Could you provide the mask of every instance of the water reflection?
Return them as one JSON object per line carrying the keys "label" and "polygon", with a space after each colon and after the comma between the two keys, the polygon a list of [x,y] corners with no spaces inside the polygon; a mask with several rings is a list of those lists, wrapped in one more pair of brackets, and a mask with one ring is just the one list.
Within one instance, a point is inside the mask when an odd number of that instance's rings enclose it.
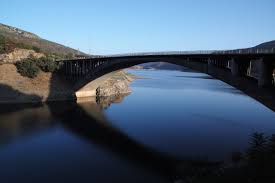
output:
{"label": "water reflection", "polygon": [[[234,153],[232,157],[233,166],[219,162],[212,162],[204,158],[194,157],[178,158],[162,152],[159,152],[152,148],[138,142],[122,132],[110,122],[109,123],[99,108],[92,102],[79,104],[69,103],[58,103],[27,108],[18,111],[14,111],[6,115],[1,115],[0,130],[1,134],[0,157],[1,181],[6,182],[24,182],[34,180],[41,182],[57,182],[63,180],[70,182],[80,181],[82,178],[90,181],[109,182],[124,181],[139,182],[142,180],[137,177],[143,176],[142,182],[173,182],[177,180],[206,182],[210,180],[224,180],[232,170],[239,172],[248,167],[244,166],[239,167],[239,162],[245,160],[241,153]],[[263,155],[263,148],[271,149],[274,154],[274,135],[270,143],[270,147],[265,146],[265,137],[256,134],[252,140],[251,147],[248,152],[248,156],[257,160],[258,164],[248,163],[251,168],[256,168],[264,162],[258,161],[258,157]],[[113,175],[117,169],[126,171],[128,170],[129,175],[125,174]],[[111,166],[111,171],[107,172],[109,177],[103,176],[106,166]],[[93,163],[94,161],[105,164],[102,168]],[[229,179],[234,180],[241,176],[234,173],[234,178]],[[93,150],[104,152],[103,157]],[[263,171],[256,175],[262,178]],[[87,174],[90,167],[93,173]],[[68,174],[68,171],[73,171],[73,174]],[[271,171],[267,167],[264,171]],[[36,172],[36,176],[29,176]],[[16,166],[16,171],[12,169]],[[40,151],[36,148],[42,148]],[[58,174],[53,173],[54,170]],[[68,146],[71,146],[68,151]]]}
{"label": "water reflection", "polygon": [[[275,113],[258,102],[247,96],[242,92],[221,81],[214,79],[200,79],[208,75],[202,73],[198,73],[171,71],[158,71],[128,70],[133,74],[151,79],[141,79],[134,81],[131,86],[133,93],[124,99],[122,103],[118,105],[111,105],[105,112],[112,123],[129,136],[150,147],[177,157],[190,157],[190,156],[206,158],[212,160],[218,161],[230,159],[230,152],[235,151],[243,151],[247,146],[250,134],[256,131],[261,131],[271,135],[275,130]],[[184,78],[184,76],[190,77],[192,78]]]}
{"label": "water reflection", "polygon": [[176,77],[185,78],[189,78],[202,79],[215,79],[211,76],[205,75],[201,76],[174,76]]}
{"label": "water reflection", "polygon": [[46,128],[50,128],[54,123],[54,121],[51,115],[51,113],[48,106],[46,105],[27,105],[29,106],[23,105],[1,105],[0,120],[0,143],[7,143],[22,136],[27,136],[33,133]]}
{"label": "water reflection", "polygon": [[[110,123],[106,119],[99,108],[93,102],[76,104],[72,103],[58,103],[29,108],[25,105],[25,109],[10,113],[1,117],[0,128],[1,133],[0,137],[2,144],[0,147],[1,173],[1,180],[9,180],[9,182],[15,182],[29,180],[29,174],[21,175],[20,172],[23,171],[13,159],[15,154],[17,160],[22,161],[28,165],[32,165],[35,159],[32,156],[41,156],[46,159],[41,159],[42,165],[29,166],[28,172],[36,171],[34,166],[43,167],[43,161],[47,160],[47,165],[45,172],[38,172],[42,175],[47,175],[52,167],[59,163],[57,160],[53,161],[48,161],[52,157],[48,157],[48,153],[51,154],[51,140],[61,140],[63,144],[65,140],[69,140],[72,146],[76,144],[70,138],[66,137],[68,132],[82,141],[86,142],[94,148],[108,152],[108,156],[128,162],[127,168],[132,167],[137,167],[138,173],[142,170],[142,176],[146,175],[146,179],[142,182],[149,182],[156,179],[159,181],[163,180],[170,181],[175,180],[178,176],[179,170],[183,169],[186,165],[212,166],[217,164],[205,160],[189,158],[183,159],[179,159],[157,151],[142,144],[129,137],[120,131]],[[52,175],[45,180],[53,182],[54,178],[63,178],[70,182],[71,175],[63,174],[69,168],[64,166],[59,175]],[[120,175],[117,180],[129,179],[134,182],[133,178],[137,180],[136,173],[131,172],[132,177],[129,175]],[[32,141],[41,138],[40,135],[50,133],[47,138],[36,144],[28,144],[29,139]],[[6,176],[11,174],[11,165],[16,166],[16,171],[20,171],[19,172],[19,176],[15,177]],[[88,168],[84,165],[77,165],[81,167],[72,167],[69,169],[74,169],[74,176],[80,176],[81,173],[76,168]],[[35,148],[41,144],[47,146],[42,148],[45,150],[42,154],[37,155]],[[89,180],[98,179],[102,179],[102,175],[97,174],[104,170],[92,170],[98,173]],[[66,153],[64,148],[59,152],[54,152],[54,156],[60,157],[60,153]],[[113,164],[112,169],[120,168],[124,169],[121,164]],[[86,161],[98,159],[91,154]],[[58,135],[54,138],[50,137],[52,132],[56,133],[58,129]],[[81,154],[78,150],[74,150],[75,156]],[[26,154],[21,154],[23,149],[20,148],[26,148]],[[63,161],[72,161],[63,157]],[[15,151],[9,146],[16,146]],[[114,177],[110,177],[109,181],[113,181]],[[108,164],[115,163],[112,159]],[[64,136],[64,130],[66,133],[65,138],[60,136]],[[19,141],[19,148],[17,142],[13,141]]]}
{"label": "water reflection", "polygon": [[[136,80],[132,86],[134,92],[127,96],[117,96],[109,98],[98,98],[86,103],[60,102],[42,105],[22,105],[0,106],[0,182],[20,182],[173,182],[183,180],[187,182],[215,182],[218,174],[223,181],[232,172],[247,171],[241,165],[247,165],[246,149],[250,149],[249,142],[251,134],[256,131],[265,132],[266,136],[275,132],[274,113],[237,90],[223,83],[213,79],[207,79],[202,83],[205,76],[198,73],[183,73],[174,72],[167,74],[161,73],[161,77],[153,72],[142,75],[153,79]],[[264,164],[251,165],[248,163],[250,167],[258,168]],[[171,81],[171,77],[178,78]],[[238,180],[238,173],[235,178]]]}
{"label": "water reflection", "polygon": [[98,97],[96,98],[96,102],[101,109],[105,110],[111,106],[113,104],[118,104],[122,102],[124,98],[128,96],[129,95],[131,94],[129,92],[128,94],[124,94],[114,95],[107,97]]}

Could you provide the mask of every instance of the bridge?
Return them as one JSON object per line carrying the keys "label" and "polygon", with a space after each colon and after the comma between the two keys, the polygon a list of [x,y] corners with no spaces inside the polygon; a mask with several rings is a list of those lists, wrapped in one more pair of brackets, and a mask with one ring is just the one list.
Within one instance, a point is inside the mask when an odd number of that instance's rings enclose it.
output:
{"label": "bridge", "polygon": [[[96,90],[102,81],[109,77],[109,73],[143,63],[154,62],[166,62],[179,65],[198,71],[206,73],[214,77],[224,81],[234,86],[234,81],[253,80],[255,87],[252,91],[258,90],[256,88],[267,88],[274,91],[275,65],[275,50],[241,50],[217,51],[169,52],[139,53],[118,55],[98,56],[87,58],[68,60],[63,60],[59,61],[61,67],[60,72],[73,83],[73,87],[76,93],[76,98],[96,96]],[[247,85],[244,81],[242,85]]]}

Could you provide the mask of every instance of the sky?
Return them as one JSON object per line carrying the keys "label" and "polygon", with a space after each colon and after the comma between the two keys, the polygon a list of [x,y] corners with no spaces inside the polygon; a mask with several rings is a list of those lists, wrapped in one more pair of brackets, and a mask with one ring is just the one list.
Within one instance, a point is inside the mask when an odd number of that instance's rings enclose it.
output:
{"label": "sky", "polygon": [[42,0],[2,0],[0,7],[0,23],[2,23],[20,28],[34,33],[43,38],[69,46],[91,54],[110,54],[143,52],[162,51],[185,51],[204,50],[231,49],[255,46],[256,45],[266,41],[275,40],[275,0]]}

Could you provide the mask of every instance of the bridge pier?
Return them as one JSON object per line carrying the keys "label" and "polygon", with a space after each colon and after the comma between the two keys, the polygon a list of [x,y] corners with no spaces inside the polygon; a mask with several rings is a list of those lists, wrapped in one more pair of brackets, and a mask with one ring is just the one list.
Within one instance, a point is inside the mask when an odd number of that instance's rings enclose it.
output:
{"label": "bridge pier", "polygon": [[239,63],[236,59],[232,59],[231,62],[231,70],[232,76],[237,77],[241,75]]}
{"label": "bridge pier", "polygon": [[239,59],[241,58],[237,59],[235,58],[231,60],[231,70],[232,76],[236,77],[245,76],[247,75],[247,70],[249,66],[250,60],[248,59]]}
{"label": "bridge pier", "polygon": [[258,67],[259,65],[259,71],[258,82],[258,86],[261,87],[265,87],[272,86],[273,74],[273,66],[271,62],[271,60],[263,59],[262,58],[259,62]]}
{"label": "bridge pier", "polygon": [[213,66],[213,62],[209,57],[207,61],[208,66]]}

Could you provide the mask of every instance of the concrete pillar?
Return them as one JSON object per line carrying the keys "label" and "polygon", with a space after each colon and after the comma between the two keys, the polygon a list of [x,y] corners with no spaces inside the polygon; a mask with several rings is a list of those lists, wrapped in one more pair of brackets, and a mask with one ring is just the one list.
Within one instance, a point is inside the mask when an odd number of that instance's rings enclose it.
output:
{"label": "concrete pillar", "polygon": [[65,65],[63,66],[65,69],[65,75],[67,75],[67,62],[66,61],[62,63]]}
{"label": "concrete pillar", "polygon": [[213,64],[213,62],[209,57],[207,61],[208,65],[208,66],[212,66]]}
{"label": "concrete pillar", "polygon": [[232,59],[231,62],[231,70],[232,76],[236,77],[241,75],[240,68],[238,61],[234,59]]}
{"label": "concrete pillar", "polygon": [[80,76],[79,73],[80,68],[79,65],[80,65],[78,60],[75,64],[75,74],[77,78]]}
{"label": "concrete pillar", "polygon": [[70,74],[72,77],[72,62],[70,62]]}
{"label": "concrete pillar", "polygon": [[271,61],[265,60],[266,59],[261,59],[259,62],[258,66],[259,66],[258,72],[259,70],[258,85],[260,87],[264,87],[271,86],[272,84],[272,69],[271,65],[272,67]]}
{"label": "concrete pillar", "polygon": [[85,75],[85,61],[83,61],[82,66],[82,75]]}

